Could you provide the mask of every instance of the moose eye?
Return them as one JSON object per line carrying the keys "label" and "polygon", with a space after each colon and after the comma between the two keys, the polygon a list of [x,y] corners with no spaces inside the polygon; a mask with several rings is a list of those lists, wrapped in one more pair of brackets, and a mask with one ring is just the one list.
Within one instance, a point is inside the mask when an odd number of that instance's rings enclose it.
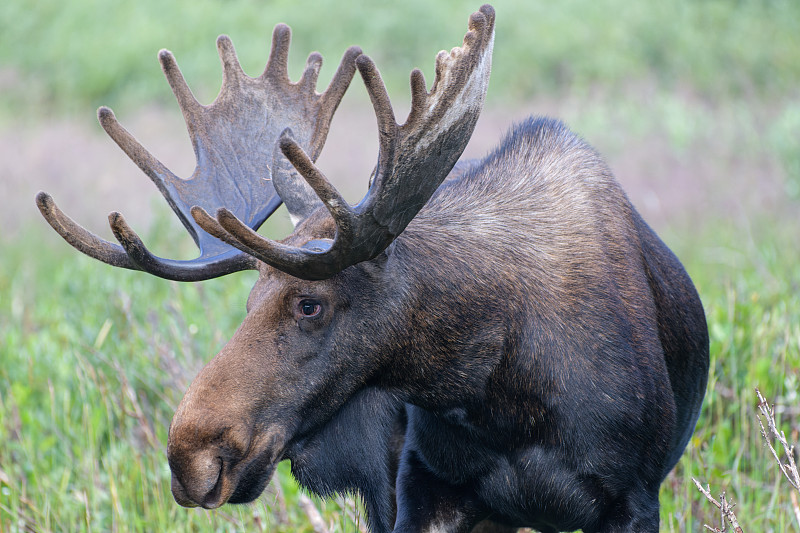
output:
{"label": "moose eye", "polygon": [[300,314],[304,317],[308,318],[312,318],[318,316],[321,312],[322,308],[321,304],[317,301],[313,300],[302,300],[299,304]]}

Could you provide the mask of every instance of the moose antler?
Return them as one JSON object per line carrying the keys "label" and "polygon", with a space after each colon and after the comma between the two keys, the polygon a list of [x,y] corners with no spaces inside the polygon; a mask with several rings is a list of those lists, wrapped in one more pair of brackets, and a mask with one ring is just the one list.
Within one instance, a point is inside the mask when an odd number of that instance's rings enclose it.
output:
{"label": "moose antler", "polygon": [[242,71],[231,40],[223,35],[216,40],[223,71],[222,89],[214,102],[206,107],[198,103],[185,81],[172,54],[164,49],[159,54],[160,63],[184,116],[197,160],[196,169],[189,180],[178,178],[149,152],[118,122],[110,109],[102,106],[98,112],[99,121],[107,133],[156,185],[199,247],[200,255],[197,259],[185,261],[163,259],[152,254],[118,212],[108,215],[111,228],[120,245],[103,240],[76,223],[59,209],[50,195],[44,192],[37,194],[38,207],[49,224],[68,242],[83,253],[114,266],[146,271],[160,277],[181,281],[204,280],[256,266],[255,259],[214,238],[197,225],[189,212],[192,205],[214,210],[223,207],[230,210],[249,229],[256,230],[284,200],[291,214],[305,213],[317,200],[304,182],[291,176],[291,169],[275,146],[280,133],[290,125],[296,133],[297,141],[315,160],[324,145],[332,117],[355,72],[355,61],[361,52],[356,46],[347,50],[328,88],[321,95],[314,91],[323,58],[317,52],[310,55],[301,78],[297,83],[290,83],[287,70],[290,28],[280,23],[274,28],[272,46],[266,68],[259,78],[251,78]]}
{"label": "moose antler", "polygon": [[431,91],[427,93],[424,77],[418,69],[411,72],[412,108],[404,125],[397,124],[388,95],[377,68],[369,57],[361,55],[355,63],[364,81],[377,117],[379,134],[379,153],[378,162],[368,193],[356,207],[350,206],[313,163],[313,154],[307,154],[294,131],[286,130],[278,141],[281,151],[308,183],[331,214],[338,227],[334,241],[313,240],[313,246],[293,247],[261,237],[234,213],[225,208],[218,209],[214,219],[200,206],[193,207],[191,212],[198,224],[211,234],[268,264],[296,277],[311,280],[328,278],[353,264],[376,257],[400,234],[433,194],[458,160],[469,140],[483,105],[489,78],[494,35],[494,9],[485,4],[469,18],[469,28],[462,47],[438,54],[436,61],[436,76]]}

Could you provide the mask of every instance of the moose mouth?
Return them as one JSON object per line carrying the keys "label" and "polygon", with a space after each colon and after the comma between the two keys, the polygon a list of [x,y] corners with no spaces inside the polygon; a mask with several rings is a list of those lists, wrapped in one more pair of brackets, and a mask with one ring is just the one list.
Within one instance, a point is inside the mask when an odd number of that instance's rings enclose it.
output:
{"label": "moose mouth", "polygon": [[185,507],[202,507],[206,509],[215,509],[227,503],[237,504],[253,502],[263,492],[270,480],[279,461],[273,461],[267,456],[254,459],[242,468],[230,467],[225,462],[219,461],[219,470],[211,488],[205,495],[195,494],[196,490],[186,489],[173,471],[171,483],[172,494],[177,503]]}
{"label": "moose mouth", "polygon": [[227,503],[235,504],[252,502],[263,492],[270,480],[278,464],[283,458],[284,446],[275,439],[270,438],[268,443],[259,450],[251,450],[243,457],[239,459],[220,453],[214,456],[200,453],[183,460],[177,460],[170,455],[170,464],[172,472],[171,485],[172,494],[177,503],[185,507],[202,507],[206,509],[215,509]]}
{"label": "moose mouth", "polygon": [[[206,509],[216,509],[227,503],[237,504],[253,502],[263,492],[270,480],[279,461],[273,461],[268,457],[254,459],[243,468],[231,468],[220,460],[218,472],[211,488],[206,494],[196,494],[197,491],[185,487],[173,471],[171,483],[172,494],[176,502],[184,507],[202,507]],[[187,487],[193,486],[187,482]]]}

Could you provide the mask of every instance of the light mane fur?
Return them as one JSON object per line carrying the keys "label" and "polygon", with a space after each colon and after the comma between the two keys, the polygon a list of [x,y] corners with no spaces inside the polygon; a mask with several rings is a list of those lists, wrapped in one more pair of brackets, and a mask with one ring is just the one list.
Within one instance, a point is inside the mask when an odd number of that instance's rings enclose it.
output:
{"label": "light mane fur", "polygon": [[[557,299],[574,290],[568,278],[577,275],[600,279],[601,271],[616,270],[632,258],[624,256],[635,252],[633,245],[638,240],[632,219],[633,207],[605,163],[595,150],[558,121],[544,118],[531,118],[515,126],[497,149],[482,160],[474,163],[457,179],[446,181],[397,240],[417,256],[433,256],[442,261],[463,263],[464,270],[454,263],[450,272],[472,272],[468,267],[477,255],[481,256],[479,275],[492,279],[512,277],[515,281],[536,280],[535,292],[547,300]],[[631,239],[628,243],[615,238],[621,235]]]}

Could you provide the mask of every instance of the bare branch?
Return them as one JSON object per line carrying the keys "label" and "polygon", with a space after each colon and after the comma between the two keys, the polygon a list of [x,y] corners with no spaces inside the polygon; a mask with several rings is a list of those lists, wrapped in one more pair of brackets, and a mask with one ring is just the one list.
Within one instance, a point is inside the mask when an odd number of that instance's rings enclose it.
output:
{"label": "bare branch", "polygon": [[735,533],[743,533],[733,510],[735,503],[728,500],[724,492],[720,496],[719,502],[710,495],[710,488],[704,488],[695,478],[691,478],[700,492],[715,506],[720,510],[721,515],[720,524],[720,528],[715,528],[706,524],[704,527],[708,530],[718,533],[722,533],[726,531],[726,522],[732,526]]}
{"label": "bare branch", "polygon": [[[791,495],[792,506],[798,525],[800,525],[800,506],[798,502],[797,492],[800,492],[800,479],[794,453],[795,449],[793,444],[789,444],[784,432],[778,430],[775,415],[774,407],[770,405],[757,388],[755,390],[759,401],[758,408],[760,412],[757,416],[761,433],[781,472],[795,490]],[[777,440],[782,448],[786,457],[786,463],[782,462],[773,444],[773,440]],[[766,421],[766,429],[764,423]]]}
{"label": "bare branch", "polygon": [[[759,401],[758,407],[761,414],[758,418],[762,436],[770,450],[784,476],[796,490],[800,491],[800,477],[794,456],[794,445],[790,445],[787,440],[783,431],[778,431],[773,409],[769,404],[757,388],[755,388]],[[787,462],[783,463],[772,444],[773,439],[777,440],[783,448]],[[762,417],[766,422],[768,428],[765,429]]]}

